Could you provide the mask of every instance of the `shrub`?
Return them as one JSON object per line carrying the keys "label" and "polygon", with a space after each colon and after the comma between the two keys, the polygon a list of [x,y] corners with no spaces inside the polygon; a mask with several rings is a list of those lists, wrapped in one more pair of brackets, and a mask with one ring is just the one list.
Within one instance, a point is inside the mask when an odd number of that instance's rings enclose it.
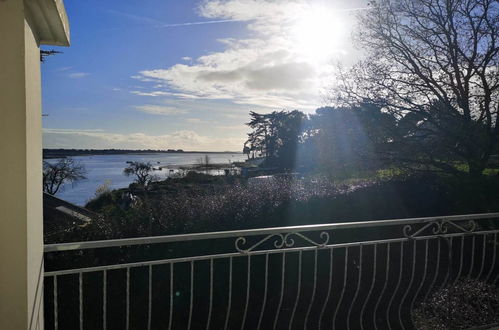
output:
{"label": "shrub", "polygon": [[499,297],[497,288],[493,285],[477,280],[467,279],[460,281],[453,285],[441,289],[435,292],[431,297],[412,312],[413,321],[416,329],[429,329],[433,330],[444,329],[467,329],[474,327],[493,324],[499,322]]}

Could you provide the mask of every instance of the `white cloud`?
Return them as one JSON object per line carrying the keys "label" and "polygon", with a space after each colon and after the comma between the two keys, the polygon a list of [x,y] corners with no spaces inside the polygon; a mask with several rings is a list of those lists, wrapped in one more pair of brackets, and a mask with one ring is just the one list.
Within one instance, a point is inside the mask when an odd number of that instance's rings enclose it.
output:
{"label": "white cloud", "polygon": [[[134,90],[129,93],[141,96],[148,96],[152,97],[163,96],[172,96],[178,98],[182,98],[186,99],[188,98],[193,99],[200,98],[196,96],[191,94],[179,93],[170,92],[162,91],[147,91],[143,92],[143,91]],[[134,86],[134,88],[138,88],[140,87],[138,86]],[[155,88],[159,88],[156,85]],[[141,87],[139,88],[144,88],[145,87]]]}
{"label": "white cloud", "polygon": [[205,124],[210,122],[208,121],[202,120],[198,118],[188,118],[187,117],[186,122],[193,124]]}
{"label": "white cloud", "polygon": [[[307,62],[297,62],[292,60],[292,55],[284,50],[277,51],[267,48],[262,48],[257,44],[243,48],[233,44],[229,51],[211,54],[198,58],[196,64],[192,65],[177,64],[167,69],[150,70],[141,72],[143,77],[165,82],[172,89],[179,92],[179,97],[192,98],[230,100],[238,104],[254,105],[266,107],[290,108],[318,105],[309,103],[312,99],[318,100],[319,85],[317,85],[315,68]],[[163,96],[170,95],[173,93],[161,91],[152,91],[144,92],[134,91],[135,94],[147,96]]]}
{"label": "white cloud", "polygon": [[172,98],[158,99],[157,103],[153,106],[158,107],[165,107],[170,109],[173,111],[181,111],[189,114],[188,118],[199,118],[202,120],[208,119],[213,120],[222,120],[227,123],[227,119],[235,119],[230,121],[239,123],[248,119],[249,119],[249,110],[257,111],[263,113],[268,113],[276,108],[253,106],[249,106],[245,104],[229,103],[222,100],[211,99],[174,97]]}
{"label": "white cloud", "polygon": [[220,125],[216,126],[217,129],[226,130],[231,130],[243,132],[247,132],[250,130],[248,126],[246,125]]}
{"label": "white cloud", "polygon": [[243,20],[270,20],[268,19],[287,17],[291,14],[296,14],[304,10],[306,5],[304,1],[282,0],[272,0],[274,1],[263,0],[206,0],[198,8],[200,15],[209,18],[217,18]]}
{"label": "white cloud", "polygon": [[108,10],[109,13],[125,17],[139,23],[146,24],[158,28],[174,28],[181,27],[198,25],[217,24],[238,21],[233,19],[214,20],[206,21],[196,21],[177,23],[166,23],[149,17],[137,15],[119,11],[113,10]]}
{"label": "white cloud", "polygon": [[191,61],[192,59],[192,58],[188,56],[185,56],[181,58],[183,61]]}
{"label": "white cloud", "polygon": [[63,67],[60,67],[54,71],[59,72],[66,71],[72,69],[72,66],[67,66]]}
{"label": "white cloud", "polygon": [[[204,0],[198,8],[199,16],[211,19],[227,19],[245,22],[249,35],[244,38],[228,38],[217,40],[225,46],[224,50],[203,55],[186,63],[179,63],[169,67],[141,71],[135,78],[145,83],[152,82],[164,85],[160,90],[133,91],[134,94],[145,96],[174,96],[184,98],[196,98],[204,100],[224,100],[234,104],[282,109],[312,110],[322,104],[321,91],[333,70],[332,59],[348,58],[350,51],[339,40],[348,36],[348,27],[339,31],[324,31],[320,33],[323,39],[313,45],[325,53],[315,52],[303,48],[304,44],[297,41],[295,34],[297,24],[308,12],[313,14],[317,9],[311,1],[298,0]],[[332,40],[332,34],[342,33],[341,38]],[[344,18],[336,25],[345,25],[348,20]],[[322,47],[321,44],[332,43],[332,47]],[[359,0],[352,0],[350,6],[356,5]],[[331,16],[332,20],[348,15]]]}
{"label": "white cloud", "polygon": [[134,90],[135,91],[131,91],[131,93],[136,95],[143,96],[154,96],[152,97],[159,96],[170,95],[170,93],[161,91],[157,91],[147,92],[138,91]]}
{"label": "white cloud", "polygon": [[185,110],[174,107],[158,105],[154,105],[148,104],[147,105],[133,106],[136,110],[150,114],[157,115],[162,115],[166,116],[173,115],[184,114],[188,112]]}
{"label": "white cloud", "polygon": [[68,74],[68,77],[73,79],[82,78],[87,76],[91,74],[84,72],[76,72]]}
{"label": "white cloud", "polygon": [[58,129],[48,128],[44,128],[43,131],[45,133],[89,133],[104,132],[104,130],[100,129],[64,129],[60,128]]}
{"label": "white cloud", "polygon": [[43,142],[44,148],[91,148],[100,149],[105,148],[138,149],[165,149],[172,148],[176,149],[208,151],[239,151],[245,139],[237,137],[230,137],[224,138],[201,135],[193,131],[187,130],[182,130],[163,135],[148,135],[142,132],[137,133],[123,134],[106,132],[102,130],[57,129],[43,129]]}

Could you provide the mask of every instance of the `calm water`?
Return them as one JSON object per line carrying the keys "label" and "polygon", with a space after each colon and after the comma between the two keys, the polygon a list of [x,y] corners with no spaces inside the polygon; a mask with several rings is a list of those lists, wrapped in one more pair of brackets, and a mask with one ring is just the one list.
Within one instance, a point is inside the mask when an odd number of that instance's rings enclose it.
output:
{"label": "calm water", "polygon": [[[151,162],[154,167],[170,165],[182,165],[197,164],[204,154],[196,153],[162,153],[158,154],[142,154],[134,155],[130,154],[120,155],[111,155],[77,156],[72,158],[85,166],[87,179],[78,182],[74,185],[69,184],[62,186],[63,190],[58,192],[57,197],[79,205],[85,205],[87,201],[94,197],[96,189],[107,181],[111,189],[115,189],[127,187],[130,183],[134,181],[134,177],[128,177],[123,174],[123,170],[127,165],[127,161]],[[245,155],[240,153],[229,154],[227,153],[222,154],[212,153],[208,154],[211,163],[229,163],[237,161],[241,161],[245,159]],[[178,174],[178,170],[163,169],[162,171],[155,171],[152,173],[160,179],[163,179],[173,174]],[[49,162],[54,162],[58,159],[50,159]]]}

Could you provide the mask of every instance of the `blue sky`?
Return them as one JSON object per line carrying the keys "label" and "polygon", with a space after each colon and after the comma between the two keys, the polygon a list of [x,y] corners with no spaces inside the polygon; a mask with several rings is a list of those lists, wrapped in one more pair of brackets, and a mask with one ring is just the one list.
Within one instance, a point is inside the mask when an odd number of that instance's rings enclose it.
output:
{"label": "blue sky", "polygon": [[334,62],[348,63],[359,56],[351,43],[350,36],[355,12],[365,7],[367,0],[309,0],[205,0],[201,1],[145,0],[65,0],[71,27],[71,48],[57,48],[64,53],[48,58],[42,66],[43,88],[44,136],[44,148],[108,148],[151,149],[181,148],[187,150],[240,151],[248,130],[245,125],[250,110],[267,112],[277,109],[298,109],[309,113],[326,102],[322,96],[331,82]]}

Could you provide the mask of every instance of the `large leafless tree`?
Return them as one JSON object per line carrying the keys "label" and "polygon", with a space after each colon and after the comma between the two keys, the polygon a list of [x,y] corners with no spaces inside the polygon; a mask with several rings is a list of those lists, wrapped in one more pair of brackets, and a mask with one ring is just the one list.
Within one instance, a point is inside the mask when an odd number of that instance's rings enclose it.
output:
{"label": "large leafless tree", "polygon": [[150,173],[154,170],[152,164],[149,162],[130,162],[128,166],[124,169],[123,174],[129,176],[135,175],[137,183],[142,186],[146,186],[150,182],[152,178]]}
{"label": "large leafless tree", "polygon": [[[402,162],[424,164],[450,172],[458,172],[456,165],[466,161],[471,175],[480,175],[486,167],[491,154],[498,144],[499,132],[499,0],[379,0],[370,2],[370,9],[360,14],[359,29],[356,38],[359,46],[367,52],[366,58],[348,70],[341,70],[339,82],[333,93],[335,101],[344,104],[361,103],[365,102],[377,104],[397,118],[401,129],[399,140],[388,141],[407,151],[397,155]],[[404,148],[402,141],[409,142],[412,148]]]}
{"label": "large leafless tree", "polygon": [[53,163],[46,161],[43,162],[43,191],[49,194],[54,195],[58,192],[63,184],[68,183],[74,183],[85,178],[86,171],[84,166],[78,163],[74,159],[67,157],[69,158],[63,158],[58,161]]}

